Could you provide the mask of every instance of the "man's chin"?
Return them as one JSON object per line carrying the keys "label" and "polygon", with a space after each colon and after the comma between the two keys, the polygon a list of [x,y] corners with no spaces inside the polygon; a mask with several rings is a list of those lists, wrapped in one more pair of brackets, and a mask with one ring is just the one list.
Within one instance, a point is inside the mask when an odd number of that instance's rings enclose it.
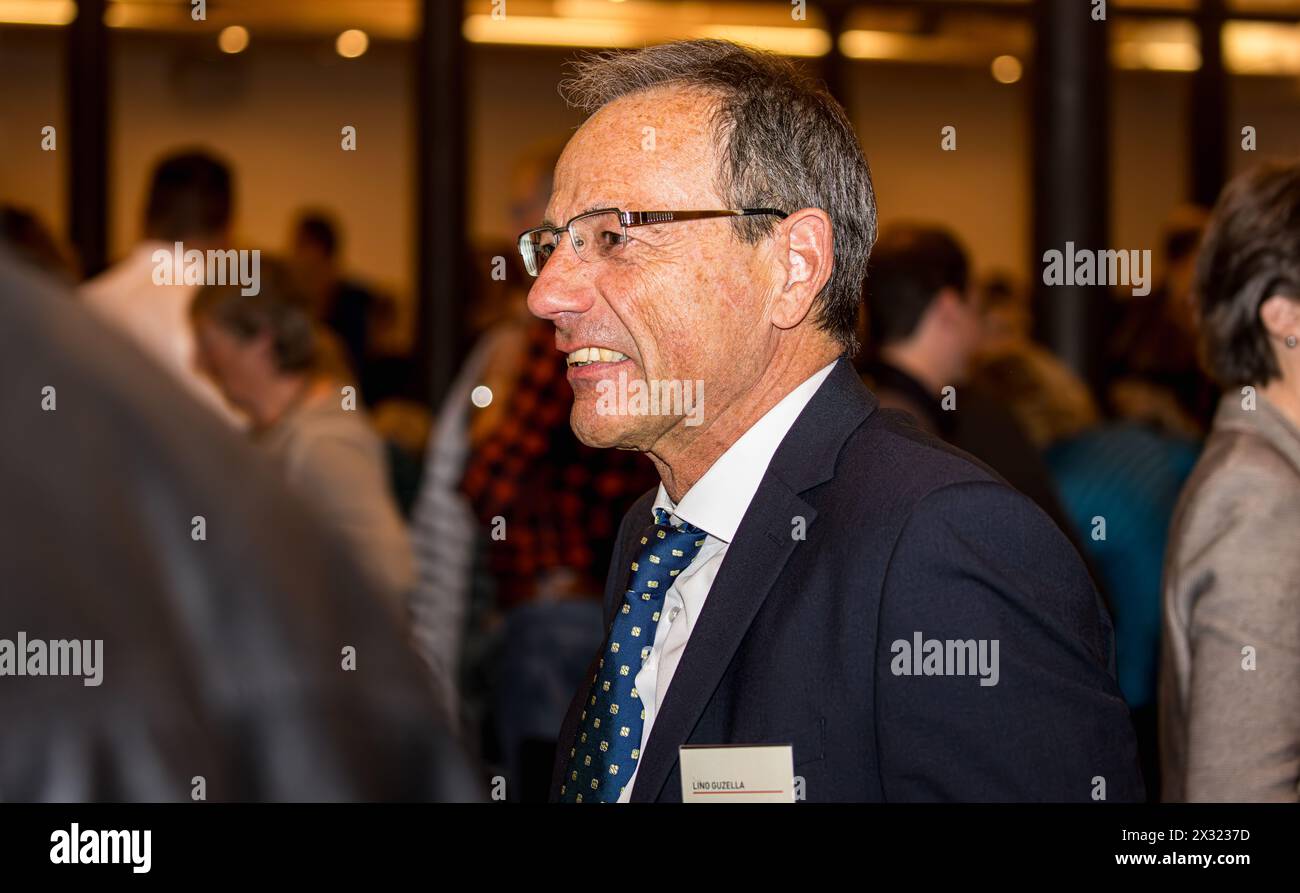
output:
{"label": "man's chin", "polygon": [[643,449],[640,443],[643,433],[637,430],[634,419],[625,416],[607,415],[598,413],[591,407],[584,407],[580,401],[575,403],[571,413],[571,427],[576,437],[584,444],[590,447],[604,449],[620,449],[639,450]]}

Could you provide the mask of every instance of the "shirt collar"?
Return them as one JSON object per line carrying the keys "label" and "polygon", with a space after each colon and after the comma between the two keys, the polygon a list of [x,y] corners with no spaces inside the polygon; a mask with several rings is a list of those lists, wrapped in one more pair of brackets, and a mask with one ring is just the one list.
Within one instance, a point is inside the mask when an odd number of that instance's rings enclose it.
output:
{"label": "shirt collar", "polygon": [[798,417],[833,369],[836,361],[832,361],[792,390],[757,421],[725,451],[683,497],[680,503],[674,504],[661,481],[654,503],[654,509],[664,508],[674,520],[694,525],[720,541],[730,544],[775,452]]}
{"label": "shirt collar", "polygon": [[1221,397],[1214,421],[1214,428],[1242,431],[1264,438],[1286,457],[1300,470],[1300,431],[1280,409],[1263,394],[1257,394],[1255,409],[1247,410],[1242,405],[1242,395],[1229,391]]}

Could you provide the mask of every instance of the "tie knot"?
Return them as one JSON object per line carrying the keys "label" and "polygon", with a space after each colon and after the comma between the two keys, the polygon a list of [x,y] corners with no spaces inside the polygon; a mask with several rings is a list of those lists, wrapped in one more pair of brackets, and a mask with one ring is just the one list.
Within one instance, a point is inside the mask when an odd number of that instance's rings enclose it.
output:
{"label": "tie knot", "polygon": [[668,511],[661,507],[657,507],[653,510],[657,526],[664,527],[685,534],[703,536],[705,532],[694,526],[684,522],[673,524],[670,521],[670,515]]}

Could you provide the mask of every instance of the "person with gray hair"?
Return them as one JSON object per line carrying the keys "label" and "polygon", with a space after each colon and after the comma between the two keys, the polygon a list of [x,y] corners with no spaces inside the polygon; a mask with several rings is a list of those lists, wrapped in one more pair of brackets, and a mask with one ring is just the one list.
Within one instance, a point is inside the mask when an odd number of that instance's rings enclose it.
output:
{"label": "person with gray hair", "polygon": [[849,361],[877,215],[868,165],[843,108],[787,60],[724,41],[696,40],[586,58],[561,88],[570,101],[591,114],[564,148],[543,224],[520,235],[519,249],[533,281],[528,307],[552,323],[575,396],[570,425],[585,444],[646,452],[662,480],[624,517],[605,586],[606,636],[566,716],[554,765],[552,799],[569,802],[795,799],[795,785],[808,800],[1129,800],[1143,796],[1132,727],[1114,678],[1113,630],[1080,558],[1045,514],[987,469],[878,406]]}
{"label": "person with gray hair", "polygon": [[238,282],[200,286],[188,311],[195,330],[196,365],[218,386],[224,397],[250,419],[250,438],[279,468],[286,482],[312,504],[333,531],[351,548],[373,585],[396,615],[404,617],[415,576],[409,536],[389,486],[387,462],[382,443],[346,377],[341,352],[314,323],[311,305],[284,262],[268,257],[261,265],[260,288],[256,294],[245,294]]}

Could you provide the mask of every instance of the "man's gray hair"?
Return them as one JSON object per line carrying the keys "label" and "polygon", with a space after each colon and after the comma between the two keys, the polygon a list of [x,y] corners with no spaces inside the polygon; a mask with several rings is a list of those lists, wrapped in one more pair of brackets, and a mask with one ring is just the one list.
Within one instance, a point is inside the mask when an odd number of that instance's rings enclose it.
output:
{"label": "man's gray hair", "polygon": [[[788,212],[808,207],[824,210],[833,227],[833,271],[815,306],[819,325],[836,339],[851,356],[857,349],[856,328],[869,255],[876,236],[876,206],[868,165],[845,111],[826,91],[783,57],[725,41],[693,40],[653,46],[631,52],[613,51],[589,55],[573,64],[573,74],[559,85],[566,102],[590,114],[618,98],[659,87],[699,88],[717,99],[710,110],[717,135],[726,142],[717,186],[719,193],[732,208],[772,207]],[[772,233],[777,218],[766,216],[733,220],[736,236],[751,244]]]}

